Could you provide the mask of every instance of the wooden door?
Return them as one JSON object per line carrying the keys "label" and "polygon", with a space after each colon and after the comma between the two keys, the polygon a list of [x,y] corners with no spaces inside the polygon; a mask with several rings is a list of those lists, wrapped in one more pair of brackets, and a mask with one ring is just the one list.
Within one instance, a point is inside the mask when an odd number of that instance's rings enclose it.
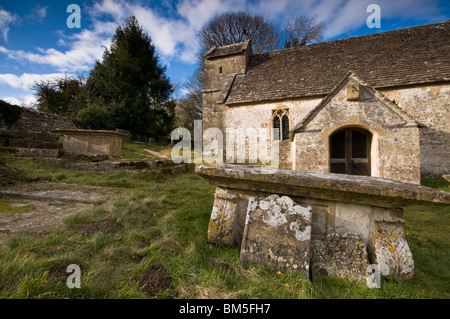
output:
{"label": "wooden door", "polygon": [[372,135],[369,131],[356,128],[347,128],[337,132],[330,136],[329,144],[330,146],[330,172],[335,173],[371,176],[370,154]]}

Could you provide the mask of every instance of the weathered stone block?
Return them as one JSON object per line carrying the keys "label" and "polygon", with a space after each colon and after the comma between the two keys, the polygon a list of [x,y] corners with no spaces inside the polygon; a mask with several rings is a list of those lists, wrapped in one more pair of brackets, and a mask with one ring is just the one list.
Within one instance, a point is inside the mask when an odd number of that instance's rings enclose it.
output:
{"label": "weathered stone block", "polygon": [[359,84],[355,83],[351,83],[346,85],[346,92],[347,96],[346,97],[347,101],[358,101],[360,97],[360,93]]}
{"label": "weathered stone block", "polygon": [[248,208],[240,257],[241,262],[246,263],[250,261],[257,262],[275,269],[286,270],[294,270],[302,273],[309,278],[310,250],[311,228],[311,207],[306,208],[296,204],[293,200],[286,196],[272,195],[264,199],[250,198]]}
{"label": "weathered stone block", "polygon": [[368,256],[364,242],[359,234],[348,234],[341,236],[337,234],[330,234],[324,237],[313,239],[311,243],[311,274],[313,279],[323,276],[327,276],[338,277],[361,281],[365,280],[367,276],[366,271],[369,264]]}
{"label": "weathered stone block", "polygon": [[383,277],[391,279],[411,279],[414,273],[414,262],[413,257],[405,237],[405,233],[399,218],[397,222],[393,221],[393,222],[384,221],[374,222],[371,232],[371,245],[369,249],[373,257],[373,263],[378,264]]}
{"label": "weathered stone block", "polygon": [[[329,233],[334,232],[335,224],[335,208],[333,204],[327,205],[320,205],[322,204],[326,204],[326,202],[315,201],[310,199],[306,202],[309,204],[303,203],[298,202],[300,204],[313,207],[312,208],[313,213],[312,218],[312,235],[318,235],[323,236]],[[320,204],[317,203],[320,202]]]}
{"label": "weathered stone block", "polygon": [[222,187],[235,189],[236,194],[245,193],[249,191],[256,191],[271,194],[279,194],[337,202],[352,203],[359,205],[393,208],[421,205],[450,205],[450,197],[449,193],[410,183],[391,181],[374,177],[356,176],[341,174],[331,174],[307,171],[289,170],[278,170],[273,174],[268,173],[261,167],[225,164],[216,164],[207,166],[197,166],[196,172],[212,184]]}
{"label": "weathered stone block", "polygon": [[371,222],[372,210],[371,206],[337,202],[335,205],[335,219],[334,224],[335,232],[341,235],[348,233],[355,233],[360,235],[363,241],[367,243],[369,240],[369,226]]}
{"label": "weathered stone block", "polygon": [[240,245],[242,240],[245,217],[247,209],[248,199],[240,198],[238,194],[232,190],[216,187],[215,199],[210,219],[208,231],[208,241],[213,243],[229,245]]}

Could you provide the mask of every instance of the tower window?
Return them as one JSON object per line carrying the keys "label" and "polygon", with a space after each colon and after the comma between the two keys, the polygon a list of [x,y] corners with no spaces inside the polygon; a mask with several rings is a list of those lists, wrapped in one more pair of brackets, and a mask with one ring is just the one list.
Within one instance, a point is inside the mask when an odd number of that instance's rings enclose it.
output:
{"label": "tower window", "polygon": [[223,70],[222,67],[219,67],[219,74],[222,74]]}

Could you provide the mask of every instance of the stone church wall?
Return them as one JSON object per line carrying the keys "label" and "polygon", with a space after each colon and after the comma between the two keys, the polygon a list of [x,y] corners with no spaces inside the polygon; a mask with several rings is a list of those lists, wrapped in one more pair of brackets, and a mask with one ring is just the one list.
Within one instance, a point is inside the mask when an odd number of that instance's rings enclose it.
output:
{"label": "stone church wall", "polygon": [[419,123],[421,175],[426,176],[441,176],[450,173],[450,85],[438,84],[437,85],[421,86],[387,90],[380,90],[389,98],[396,101],[399,107],[406,111],[410,115]]}
{"label": "stone church wall", "polygon": [[[433,85],[424,87],[398,88],[394,90],[379,90],[419,123],[420,157],[420,172],[422,176],[440,176],[448,173],[450,165],[450,108],[448,100],[450,89],[450,85]],[[303,119],[323,99],[320,97],[299,100],[272,102],[234,106],[218,105],[223,111],[223,123],[219,126],[225,134],[226,128],[243,129],[250,127],[265,128],[272,134],[271,121],[272,112],[277,109],[286,108],[290,110],[290,122],[292,127]],[[280,145],[280,168],[301,169],[300,166],[294,166],[297,160],[305,156],[314,162],[314,167],[303,166],[303,169],[317,169],[321,171],[328,171],[328,153],[321,153],[319,145],[311,144],[309,148],[312,153],[308,154],[303,154],[302,146],[291,142],[284,141]],[[407,160],[403,157],[392,154],[377,161],[373,168],[374,176],[386,177],[393,174],[402,178],[410,173],[399,170],[396,163]],[[383,149],[385,153],[389,154],[390,150],[397,148],[402,135],[408,141],[411,137],[410,128],[400,129],[388,140],[380,139],[378,147]],[[407,145],[418,148],[415,144],[400,144]],[[384,173],[380,173],[379,167],[383,167]],[[418,181],[418,175],[413,179]]]}
{"label": "stone church wall", "polygon": [[[314,98],[312,99],[298,100],[296,101],[270,102],[258,104],[253,104],[238,106],[226,107],[224,119],[224,127],[228,128],[245,130],[249,128],[257,128],[265,130],[267,136],[266,143],[270,145],[273,132],[271,118],[274,111],[281,109],[289,109],[290,128],[303,119],[308,113],[312,109],[322,100]],[[290,169],[294,169],[294,164],[295,144],[288,140],[276,141],[279,145],[279,150],[280,156],[279,160],[280,168]],[[248,162],[249,152],[249,146],[247,141],[246,158]]]}

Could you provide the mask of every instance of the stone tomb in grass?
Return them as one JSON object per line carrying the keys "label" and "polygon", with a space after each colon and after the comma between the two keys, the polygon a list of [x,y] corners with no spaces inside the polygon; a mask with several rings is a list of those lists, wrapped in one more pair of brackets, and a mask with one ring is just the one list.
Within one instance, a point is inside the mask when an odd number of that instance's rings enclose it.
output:
{"label": "stone tomb in grass", "polygon": [[414,260],[405,237],[403,213],[403,207],[415,205],[450,205],[450,193],[410,183],[400,182],[371,177],[288,170],[275,170],[270,168],[225,164],[199,166],[195,172],[217,187],[208,230],[208,240],[213,243],[241,246],[240,260],[244,263],[256,262],[278,270],[299,271],[307,277],[333,276],[365,281],[370,264],[376,264],[384,277],[394,279],[410,279],[414,272]]}
{"label": "stone tomb in grass", "polygon": [[63,133],[64,135],[63,148],[65,153],[76,155],[82,154],[85,155],[106,155],[110,157],[120,158],[123,145],[123,139],[127,138],[126,134],[117,131],[99,130],[69,129],[57,130],[54,132]]}

